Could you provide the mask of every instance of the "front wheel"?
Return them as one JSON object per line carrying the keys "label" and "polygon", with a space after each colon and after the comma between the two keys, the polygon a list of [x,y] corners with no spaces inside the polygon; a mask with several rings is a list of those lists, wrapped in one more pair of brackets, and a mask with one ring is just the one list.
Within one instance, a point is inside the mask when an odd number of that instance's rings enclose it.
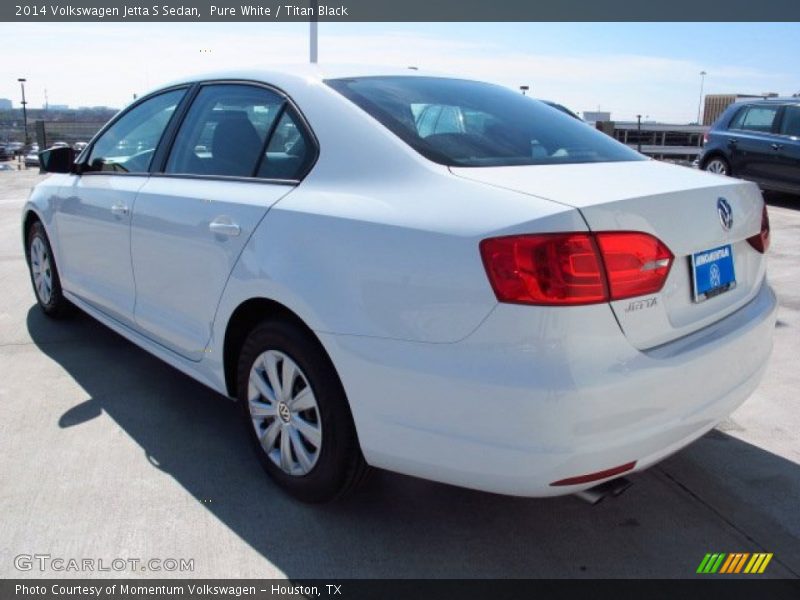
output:
{"label": "front wheel", "polygon": [[289,494],[308,502],[327,502],[343,496],[354,488],[364,476],[367,467],[360,449],[348,403],[342,385],[328,356],[313,335],[298,324],[287,320],[267,320],[254,329],[248,337],[241,351],[238,367],[238,395],[245,424],[262,465],[272,479]]}
{"label": "front wheel", "polygon": [[74,307],[63,295],[58,271],[49,241],[43,225],[37,221],[30,228],[27,238],[27,257],[30,275],[37,301],[44,313],[50,317],[59,318],[67,315],[73,312]]}
{"label": "front wheel", "polygon": [[714,157],[705,163],[704,170],[717,174],[730,176],[731,174],[730,164],[722,157]]}

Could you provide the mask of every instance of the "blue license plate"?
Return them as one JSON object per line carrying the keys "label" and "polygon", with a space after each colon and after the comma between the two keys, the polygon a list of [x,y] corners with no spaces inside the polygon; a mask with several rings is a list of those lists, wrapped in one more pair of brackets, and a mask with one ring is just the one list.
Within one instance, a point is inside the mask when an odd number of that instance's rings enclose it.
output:
{"label": "blue license plate", "polygon": [[695,302],[701,302],[735,287],[736,283],[734,267],[733,250],[731,244],[692,254],[692,264],[694,295]]}

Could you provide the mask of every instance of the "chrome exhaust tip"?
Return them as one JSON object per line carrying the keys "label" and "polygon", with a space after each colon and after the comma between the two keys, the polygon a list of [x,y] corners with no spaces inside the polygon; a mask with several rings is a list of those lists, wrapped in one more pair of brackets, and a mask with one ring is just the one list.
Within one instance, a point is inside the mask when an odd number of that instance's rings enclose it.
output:
{"label": "chrome exhaust tip", "polygon": [[592,505],[596,505],[608,496],[619,496],[633,484],[630,480],[624,477],[620,477],[603,483],[588,489],[575,493],[574,495]]}

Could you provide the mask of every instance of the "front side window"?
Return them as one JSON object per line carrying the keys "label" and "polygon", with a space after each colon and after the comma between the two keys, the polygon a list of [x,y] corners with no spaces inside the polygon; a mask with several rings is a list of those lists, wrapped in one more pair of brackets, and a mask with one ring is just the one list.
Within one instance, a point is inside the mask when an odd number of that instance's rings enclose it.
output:
{"label": "front side window", "polygon": [[205,85],[199,92],[178,132],[165,169],[166,173],[219,176],[250,177],[255,175],[275,120],[283,112],[285,101],[280,95],[264,88],[237,84]]}
{"label": "front side window", "polygon": [[98,139],[93,145],[85,170],[90,172],[94,171],[128,173],[147,173],[158,143],[185,92],[184,88],[163,93],[146,100],[135,106],[112,124]]}
{"label": "front side window", "polygon": [[768,133],[772,131],[773,123],[777,114],[778,106],[750,106],[744,115],[738,128],[743,130],[760,132],[761,133]]}
{"label": "front side window", "polygon": [[800,137],[800,105],[790,105],[785,107],[780,133],[784,135]]}
{"label": "front side window", "polygon": [[631,161],[647,159],[625,145],[577,120],[542,103],[500,86],[472,81],[431,77],[403,76],[389,76],[327,80],[327,84],[360,107],[425,157],[438,163],[453,166],[494,166]]}

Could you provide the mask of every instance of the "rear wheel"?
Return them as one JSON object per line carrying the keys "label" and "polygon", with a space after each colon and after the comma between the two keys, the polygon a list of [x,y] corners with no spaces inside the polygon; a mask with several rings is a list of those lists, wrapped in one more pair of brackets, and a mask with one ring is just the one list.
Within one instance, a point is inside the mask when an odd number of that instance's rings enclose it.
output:
{"label": "rear wheel", "polygon": [[300,325],[287,320],[267,320],[253,330],[245,342],[241,352],[237,371],[238,395],[244,420],[262,466],[276,483],[291,495],[308,502],[327,502],[343,496],[354,488],[364,476],[367,467],[360,450],[352,418],[342,385],[329,358],[316,339]]}
{"label": "rear wheel", "polygon": [[40,222],[36,221],[30,228],[27,238],[27,256],[30,275],[35,294],[39,305],[46,315],[55,318],[60,318],[73,312],[74,307],[63,295],[58,271],[48,238],[43,226]]}
{"label": "rear wheel", "polygon": [[729,163],[723,157],[713,157],[705,163],[704,170],[712,173],[731,176],[731,171]]}

